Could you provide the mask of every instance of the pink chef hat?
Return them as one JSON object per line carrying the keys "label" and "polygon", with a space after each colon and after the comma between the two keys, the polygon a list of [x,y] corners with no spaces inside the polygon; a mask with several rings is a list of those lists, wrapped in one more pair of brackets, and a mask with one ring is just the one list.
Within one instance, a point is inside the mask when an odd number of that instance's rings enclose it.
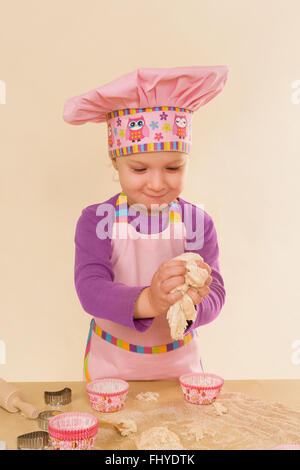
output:
{"label": "pink chef hat", "polygon": [[88,122],[107,122],[109,156],[113,159],[117,157],[142,152],[167,151],[178,151],[190,153],[192,140],[191,135],[192,114],[222,91],[228,77],[228,66],[220,66],[198,66],[167,68],[140,68],[91,91],[67,100],[64,107],[63,118],[66,122],[76,125]]}

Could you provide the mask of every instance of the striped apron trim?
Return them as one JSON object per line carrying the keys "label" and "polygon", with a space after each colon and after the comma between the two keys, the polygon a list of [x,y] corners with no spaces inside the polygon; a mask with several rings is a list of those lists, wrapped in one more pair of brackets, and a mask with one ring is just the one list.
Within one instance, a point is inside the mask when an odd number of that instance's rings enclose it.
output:
{"label": "striped apron trim", "polygon": [[91,319],[90,328],[87,343],[84,361],[84,366],[85,376],[88,382],[91,380],[88,371],[88,361],[90,350],[91,339],[92,331],[98,336],[104,340],[115,346],[126,350],[132,352],[143,354],[157,354],[166,353],[182,347],[190,342],[196,334],[195,330],[193,330],[181,340],[178,340],[164,345],[154,346],[146,346],[131,344],[121,340],[114,336],[106,332],[96,325],[95,319]]}

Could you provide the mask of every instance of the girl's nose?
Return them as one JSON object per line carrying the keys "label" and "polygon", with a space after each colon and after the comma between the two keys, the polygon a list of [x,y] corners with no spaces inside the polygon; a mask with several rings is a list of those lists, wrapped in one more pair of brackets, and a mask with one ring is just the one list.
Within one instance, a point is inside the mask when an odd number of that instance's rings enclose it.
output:
{"label": "girl's nose", "polygon": [[163,176],[159,174],[152,174],[149,178],[147,186],[149,191],[155,193],[163,193],[164,189],[165,189],[165,185],[163,180]]}

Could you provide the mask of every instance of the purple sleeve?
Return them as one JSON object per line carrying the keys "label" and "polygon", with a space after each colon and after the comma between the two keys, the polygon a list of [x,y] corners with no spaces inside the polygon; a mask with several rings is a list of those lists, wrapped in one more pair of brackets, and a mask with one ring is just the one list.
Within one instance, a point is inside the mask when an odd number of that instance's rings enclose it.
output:
{"label": "purple sleeve", "polygon": [[112,251],[111,244],[111,236],[101,240],[97,235],[96,227],[102,217],[96,216],[97,204],[84,209],[76,225],[75,238],[75,263],[74,278],[77,295],[84,310],[92,316],[112,321],[128,327],[138,331],[143,332],[149,328],[153,322],[153,318],[145,319],[134,319],[133,316],[135,302],[140,292],[148,286],[128,286],[122,283],[114,282],[114,275],[110,260]]}
{"label": "purple sleeve", "polygon": [[[218,316],[225,302],[226,293],[224,286],[224,282],[220,272],[219,261],[219,250],[216,232],[212,218],[204,210],[192,205],[192,225],[185,222],[187,234],[187,243],[186,252],[191,252],[198,253],[211,268],[212,281],[209,287],[211,292],[202,299],[200,303],[195,306],[197,313],[196,320],[185,330],[185,336],[193,329],[211,322]],[[192,244],[191,240],[196,240]]]}

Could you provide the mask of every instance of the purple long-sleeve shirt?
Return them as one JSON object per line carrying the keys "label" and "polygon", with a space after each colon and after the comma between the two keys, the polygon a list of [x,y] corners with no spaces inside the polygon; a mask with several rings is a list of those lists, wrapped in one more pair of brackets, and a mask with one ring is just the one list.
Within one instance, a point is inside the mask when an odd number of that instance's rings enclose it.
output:
{"label": "purple long-sleeve shirt", "polygon": [[[83,309],[92,316],[112,321],[141,332],[147,330],[153,322],[153,318],[137,319],[133,318],[135,302],[141,291],[150,285],[140,286],[129,286],[122,283],[114,282],[114,274],[110,260],[112,255],[111,236],[111,230],[114,212],[101,210],[101,205],[110,205],[113,211],[117,210],[116,203],[120,192],[109,199],[100,204],[91,205],[83,209],[76,226],[75,239],[75,266],[74,277],[76,290]],[[186,251],[198,253],[211,268],[212,281],[210,285],[210,293],[196,306],[197,314],[195,321],[187,328],[185,335],[192,329],[211,322],[218,316],[224,304],[226,294],[219,266],[219,250],[216,231],[211,217],[203,209],[177,197],[181,208],[182,220],[186,228]],[[134,225],[137,231],[144,233],[151,233],[160,232],[168,226],[169,220],[168,211],[155,215],[141,214],[129,208],[128,222]],[[108,227],[109,236],[99,238],[96,228],[103,217],[110,220]],[[135,224],[138,215],[141,222],[139,226]],[[156,218],[157,223],[153,224],[153,217]]]}

